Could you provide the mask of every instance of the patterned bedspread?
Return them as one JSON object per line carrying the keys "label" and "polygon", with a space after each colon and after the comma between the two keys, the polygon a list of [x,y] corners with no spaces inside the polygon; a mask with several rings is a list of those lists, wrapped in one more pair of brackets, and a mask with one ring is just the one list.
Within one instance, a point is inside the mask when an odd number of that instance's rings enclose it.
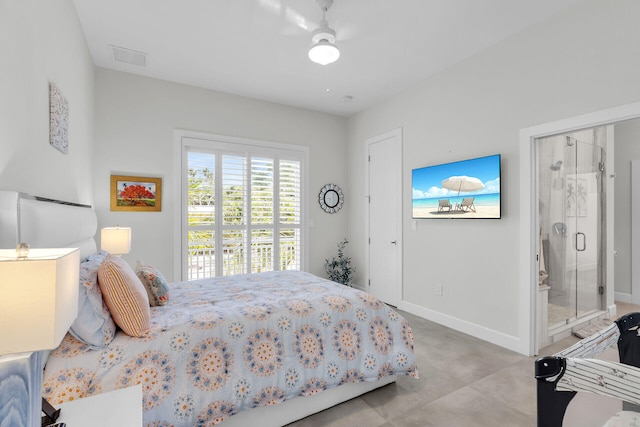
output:
{"label": "patterned bedspread", "polygon": [[418,375],[413,350],[413,335],[407,321],[396,312],[369,294],[302,272],[273,272],[176,283],[171,286],[169,305],[152,308],[152,327],[147,338],[131,338],[119,330],[111,344],[102,350],[91,350],[68,334],[58,349],[52,352],[46,365],[43,394],[53,405],[71,400],[137,384],[143,385],[144,426],[178,426],[213,425],[244,409],[275,404],[294,397],[312,395],[347,382],[373,381],[388,375]]}

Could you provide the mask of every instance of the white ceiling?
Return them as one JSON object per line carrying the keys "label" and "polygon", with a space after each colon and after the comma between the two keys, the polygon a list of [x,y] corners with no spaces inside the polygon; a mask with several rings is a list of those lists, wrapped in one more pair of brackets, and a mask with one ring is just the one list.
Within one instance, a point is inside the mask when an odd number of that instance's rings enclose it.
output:
{"label": "white ceiling", "polygon": [[[557,13],[582,0],[336,0],[327,14],[329,25],[335,29],[341,56],[337,62],[324,66],[313,63],[307,57],[312,32],[318,27],[322,14],[315,0],[73,0],[93,58],[97,66],[328,113],[348,116],[408,88],[423,79],[473,55],[483,49]],[[117,46],[148,54],[145,67],[115,61],[111,46]]]}

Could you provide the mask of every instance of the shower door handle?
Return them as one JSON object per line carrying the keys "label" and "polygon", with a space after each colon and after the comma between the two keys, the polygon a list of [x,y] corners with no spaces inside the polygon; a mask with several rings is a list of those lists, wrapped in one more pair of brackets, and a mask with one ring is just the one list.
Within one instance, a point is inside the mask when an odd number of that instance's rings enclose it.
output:
{"label": "shower door handle", "polygon": [[[585,251],[586,249],[586,238],[585,234],[581,232],[577,232],[575,235],[575,242],[576,250],[579,251]],[[580,238],[579,240],[580,235],[582,237],[581,241],[582,245],[580,248],[579,243]]]}

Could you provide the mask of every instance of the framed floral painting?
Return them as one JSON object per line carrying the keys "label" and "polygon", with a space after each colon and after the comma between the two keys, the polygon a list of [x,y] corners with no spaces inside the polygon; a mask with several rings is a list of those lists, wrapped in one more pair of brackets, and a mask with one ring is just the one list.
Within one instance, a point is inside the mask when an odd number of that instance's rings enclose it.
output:
{"label": "framed floral painting", "polygon": [[162,182],[162,178],[133,176],[111,175],[110,192],[110,211],[161,211]]}

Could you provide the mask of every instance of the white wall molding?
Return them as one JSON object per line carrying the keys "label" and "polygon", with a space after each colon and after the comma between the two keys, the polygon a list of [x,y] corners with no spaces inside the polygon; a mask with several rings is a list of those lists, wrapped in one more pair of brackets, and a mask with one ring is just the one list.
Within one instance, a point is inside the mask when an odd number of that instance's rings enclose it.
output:
{"label": "white wall molding", "polygon": [[631,304],[633,303],[632,299],[632,295],[628,293],[616,292],[615,293],[615,301],[617,301]]}
{"label": "white wall molding", "polygon": [[508,349],[516,352],[520,352],[521,345],[519,337],[508,335],[498,331],[446,314],[429,309],[406,301],[402,301],[398,308],[409,313],[419,316],[425,319],[470,335],[491,343]]}

